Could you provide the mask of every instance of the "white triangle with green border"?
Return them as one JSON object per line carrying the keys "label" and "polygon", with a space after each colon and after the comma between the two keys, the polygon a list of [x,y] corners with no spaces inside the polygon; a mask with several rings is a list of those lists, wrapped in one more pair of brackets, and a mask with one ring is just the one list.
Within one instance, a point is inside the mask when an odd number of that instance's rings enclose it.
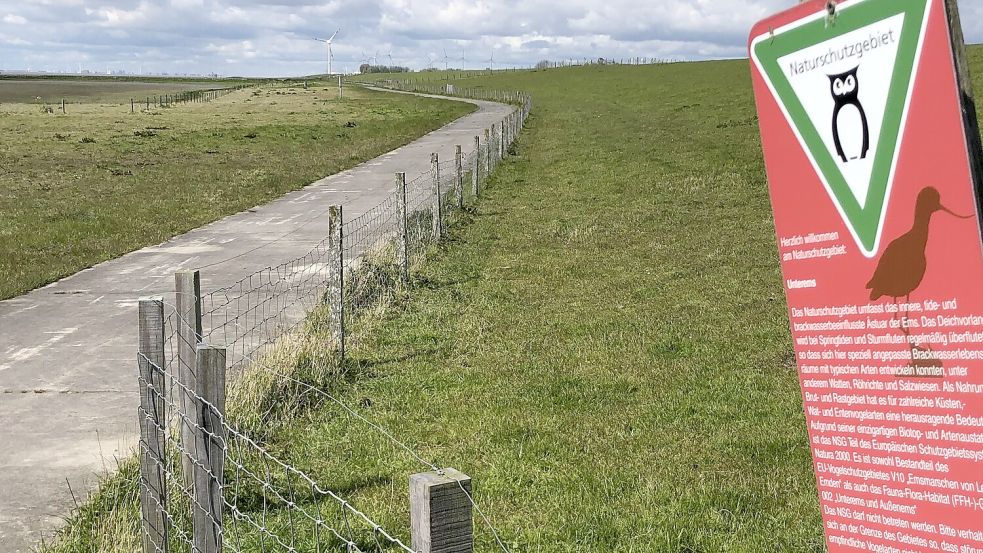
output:
{"label": "white triangle with green border", "polygon": [[871,258],[877,253],[920,52],[931,0],[852,0],[838,4],[835,19],[829,21],[824,10],[753,40],[751,47],[752,58],[767,83],[815,170],[863,254]]}

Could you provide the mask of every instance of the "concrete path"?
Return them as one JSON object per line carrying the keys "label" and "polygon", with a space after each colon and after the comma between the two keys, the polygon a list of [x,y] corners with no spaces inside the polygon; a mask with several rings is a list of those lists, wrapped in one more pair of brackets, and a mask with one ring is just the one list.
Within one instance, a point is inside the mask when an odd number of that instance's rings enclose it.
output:
{"label": "concrete path", "polygon": [[202,292],[231,283],[256,270],[304,255],[327,235],[327,216],[316,217],[332,204],[344,205],[346,219],[358,216],[392,193],[394,172],[405,171],[408,179],[429,170],[431,152],[438,152],[441,159],[453,159],[455,143],[463,145],[465,153],[473,150],[473,137],[504,118],[511,108],[501,104],[467,100],[481,109],[401,148],[286,195],[266,205],[228,217],[165,242],[101,264],[14,299],[0,301],[0,553],[26,552],[43,537],[50,538],[74,504],[73,493],[80,500],[97,485],[99,476],[115,470],[117,460],[131,455],[137,444],[136,299],[154,294],[173,298],[174,271],[208,266],[202,275]]}

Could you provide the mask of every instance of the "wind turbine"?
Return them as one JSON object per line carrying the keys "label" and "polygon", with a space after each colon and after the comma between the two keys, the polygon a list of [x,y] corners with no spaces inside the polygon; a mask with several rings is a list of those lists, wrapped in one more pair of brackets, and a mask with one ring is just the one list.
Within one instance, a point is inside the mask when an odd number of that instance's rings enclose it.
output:
{"label": "wind turbine", "polygon": [[332,65],[333,57],[332,46],[332,42],[337,35],[340,31],[340,27],[329,39],[325,39],[314,37],[314,40],[326,43],[327,47],[327,74],[330,75],[332,74]]}
{"label": "wind turbine", "polygon": [[491,55],[488,61],[490,64],[490,68],[493,72],[494,70],[494,50],[493,52],[492,50]]}
{"label": "wind turbine", "polygon": [[449,70],[448,69],[448,56],[446,50],[447,49],[443,49],[443,54],[444,54],[443,58],[445,67],[445,71]]}
{"label": "wind turbine", "polygon": [[375,53],[373,60],[374,65],[378,66],[378,49]]}
{"label": "wind turbine", "polygon": [[463,70],[466,66],[466,50],[462,48],[460,62],[461,60],[461,67]]}
{"label": "wind turbine", "polygon": [[394,61],[393,63],[392,52],[390,48],[387,55],[390,62],[390,66],[393,67],[394,67]]}

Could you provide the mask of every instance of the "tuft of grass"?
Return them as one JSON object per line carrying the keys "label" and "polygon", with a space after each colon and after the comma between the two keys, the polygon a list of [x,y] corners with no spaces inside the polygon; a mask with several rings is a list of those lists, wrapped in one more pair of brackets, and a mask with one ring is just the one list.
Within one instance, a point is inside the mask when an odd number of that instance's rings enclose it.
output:
{"label": "tuft of grass", "polygon": [[120,464],[116,473],[103,478],[97,491],[79,504],[55,539],[38,544],[37,550],[46,553],[71,553],[88,552],[111,553],[132,553],[140,550],[139,473],[139,465],[134,458]]}

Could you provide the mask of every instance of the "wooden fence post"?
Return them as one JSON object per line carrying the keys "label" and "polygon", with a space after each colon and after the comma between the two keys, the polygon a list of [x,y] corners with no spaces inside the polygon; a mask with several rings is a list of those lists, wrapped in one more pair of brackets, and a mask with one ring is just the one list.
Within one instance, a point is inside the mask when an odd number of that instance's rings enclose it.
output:
{"label": "wooden fence post", "polygon": [[433,182],[432,184],[434,196],[432,207],[432,232],[435,240],[443,237],[443,221],[440,180],[439,159],[437,153],[431,153],[431,174]]}
{"label": "wooden fence post", "polygon": [[134,102],[134,101],[131,97],[131,114],[134,113],[135,113]]}
{"label": "wooden fence post", "polygon": [[496,161],[504,159],[505,145],[505,120],[503,119],[499,126],[499,132],[497,138],[498,157]]}
{"label": "wooden fence post", "polygon": [[479,177],[480,147],[480,139],[478,135],[475,135],[474,140],[474,161],[472,171],[472,192],[474,197],[477,198],[479,194]]}
{"label": "wooden fence post", "polygon": [[341,363],[345,358],[345,313],[344,290],[344,249],[343,210],[341,205],[334,205],[329,207],[329,234],[330,262],[334,267],[334,276],[329,292],[330,325],[339,351]]}
{"label": "wooden fence post", "polygon": [[493,161],[493,169],[495,165],[496,166],[499,159],[500,152],[499,141],[500,132],[498,129],[497,124],[493,124],[491,128],[492,139],[495,158],[494,156]]}
{"label": "wooden fence post", "polygon": [[200,376],[196,390],[196,409],[200,415],[201,424],[196,430],[195,450],[195,465],[193,519],[194,546],[199,553],[220,553],[222,549],[224,465],[226,446],[226,434],[223,422],[225,409],[226,349],[200,344],[196,348],[196,372]]}
{"label": "wooden fence post", "polygon": [[470,477],[454,469],[448,468],[439,473],[433,472],[415,474],[410,477],[410,507],[412,547],[417,553],[473,553],[473,541],[472,504],[469,496],[471,492],[471,481]]}
{"label": "wooden fence post", "polygon": [[461,145],[455,145],[455,197],[457,202],[458,208],[463,209],[464,205],[463,190],[463,170],[462,147]]}
{"label": "wooden fence post", "polygon": [[400,270],[401,280],[404,285],[408,283],[409,279],[408,225],[407,218],[406,189],[405,172],[397,172],[395,178],[396,185],[397,211],[396,217],[397,223],[397,259]]}
{"label": "wooden fence post", "polygon": [[138,310],[138,360],[140,396],[139,425],[141,434],[139,455],[140,459],[140,503],[144,553],[167,553],[168,533],[167,523],[163,515],[167,508],[167,494],[164,449],[166,428],[165,401],[165,375],[163,298],[159,297],[140,299]]}
{"label": "wooden fence post", "polygon": [[509,144],[511,143],[511,114],[506,116],[503,122],[503,158],[505,157],[505,153]]}
{"label": "wooden fence post", "polygon": [[[190,451],[195,441],[195,427],[202,425],[196,409],[192,392],[197,389],[196,348],[202,341],[202,320],[201,309],[200,276],[199,271],[183,271],[175,273],[175,302],[177,317],[176,323],[178,340],[177,349],[177,358],[178,364],[176,378],[180,385],[177,388],[181,445],[186,451]],[[182,456],[182,464],[185,487],[190,490],[194,482],[193,471],[193,460],[188,456]]]}
{"label": "wooden fence post", "polygon": [[490,141],[490,132],[487,127],[484,131],[485,144],[484,161],[484,177],[487,178],[490,174],[490,158],[491,154]]}

